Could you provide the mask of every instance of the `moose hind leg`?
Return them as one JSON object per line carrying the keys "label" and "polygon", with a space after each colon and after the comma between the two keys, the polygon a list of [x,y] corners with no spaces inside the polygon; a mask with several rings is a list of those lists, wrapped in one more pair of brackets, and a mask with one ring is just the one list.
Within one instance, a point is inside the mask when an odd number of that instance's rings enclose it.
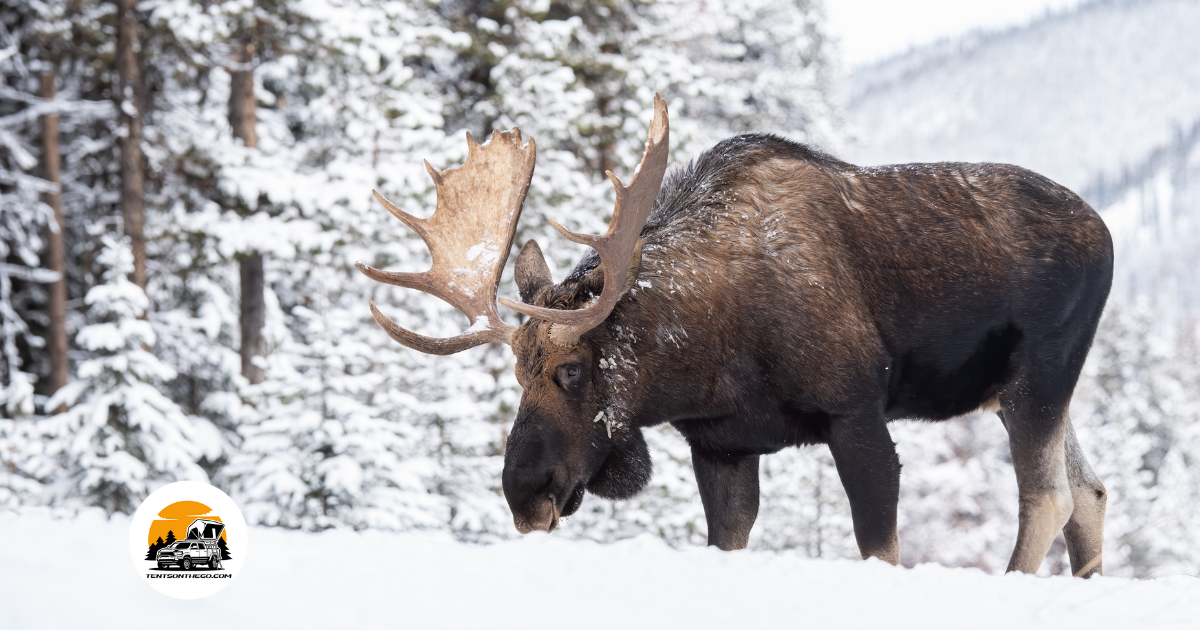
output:
{"label": "moose hind leg", "polygon": [[692,447],[693,466],[708,526],[708,544],[727,551],[745,548],[759,508],[760,493],[759,486],[759,455],[734,456],[708,453]]}
{"label": "moose hind leg", "polygon": [[884,419],[880,413],[879,417],[845,417],[835,420],[830,427],[828,444],[850,505],[855,535],[863,559],[873,556],[897,566],[900,561],[900,548],[897,529],[897,514],[901,467],[898,455]]}
{"label": "moose hind leg", "polygon": [[1066,401],[1051,405],[1038,404],[1031,395],[1016,402],[1002,398],[1002,419],[1008,431],[1013,464],[1017,478],[1019,497],[1019,525],[1016,545],[1006,571],[1036,573],[1055,538],[1071,517],[1074,505],[1065,460]]}
{"label": "moose hind leg", "polygon": [[1088,577],[1102,573],[1103,524],[1106,508],[1106,489],[1089,465],[1081,448],[1072,427],[1068,421],[1066,429],[1065,446],[1066,470],[1074,505],[1071,517],[1063,531],[1065,537],[1073,575],[1077,577]]}

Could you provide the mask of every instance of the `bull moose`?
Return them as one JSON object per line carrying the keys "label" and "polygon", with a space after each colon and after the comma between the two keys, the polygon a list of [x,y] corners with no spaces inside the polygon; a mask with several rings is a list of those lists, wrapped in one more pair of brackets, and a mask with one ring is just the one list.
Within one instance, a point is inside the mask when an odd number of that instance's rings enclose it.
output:
{"label": "bull moose", "polygon": [[466,315],[472,326],[460,336],[437,340],[402,329],[371,304],[372,315],[395,341],[421,352],[444,355],[492,341],[511,345],[523,394],[505,451],[502,486],[519,532],[550,531],[580,506],[585,491],[609,499],[629,498],[648,484],[652,462],[641,429],[668,422],[686,437],[708,525],[708,544],[727,550],[745,548],[759,505],[759,457],[792,446],[827,443],[850,504],[860,554],[898,564],[897,508],[901,465],[886,423],[895,419],[943,420],[978,410],[996,410],[1007,430],[1019,489],[1019,536],[1007,570],[1035,573],[1059,530],[1064,531],[1072,569],[1078,577],[1100,573],[1106,490],[1088,464],[1068,419],[1068,405],[1110,290],[1113,262],[1112,240],[1101,218],[1081,198],[1045,177],[1011,165],[946,163],[859,168],[805,145],[762,133],[728,138],[667,176],[668,121],[665,101],[657,94],[645,153],[628,187],[610,172],[617,203],[605,235],[576,234],[553,222],[566,239],[592,247],[565,280],[555,284],[536,241],[521,246],[513,271],[522,302],[498,301],[529,318],[517,328],[498,317],[496,291],[535,164],[535,142],[522,146],[520,131],[496,132],[482,147],[468,135],[469,154],[463,166],[438,172],[425,162],[438,192],[436,211],[427,219],[415,218],[374,193],[393,215],[420,235],[432,253],[432,267],[423,273],[395,273],[357,265],[370,279],[435,294]]}

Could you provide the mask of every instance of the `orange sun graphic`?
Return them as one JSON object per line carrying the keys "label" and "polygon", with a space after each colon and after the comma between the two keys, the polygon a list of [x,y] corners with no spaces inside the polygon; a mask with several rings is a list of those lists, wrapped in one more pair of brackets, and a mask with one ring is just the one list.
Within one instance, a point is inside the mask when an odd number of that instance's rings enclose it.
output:
{"label": "orange sun graphic", "polygon": [[[187,528],[195,519],[203,517],[208,520],[222,522],[219,516],[211,515],[211,508],[201,503],[193,501],[181,501],[170,504],[158,513],[160,520],[152,521],[148,535],[148,547],[153,546],[160,537],[166,543],[169,533],[173,533],[176,540],[184,540],[187,536]],[[224,530],[219,537],[228,543]]]}

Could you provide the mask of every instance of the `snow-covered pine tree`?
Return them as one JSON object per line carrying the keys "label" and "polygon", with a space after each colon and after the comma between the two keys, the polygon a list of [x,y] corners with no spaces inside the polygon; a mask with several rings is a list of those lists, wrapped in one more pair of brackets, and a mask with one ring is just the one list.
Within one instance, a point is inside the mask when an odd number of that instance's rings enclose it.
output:
{"label": "snow-covered pine tree", "polygon": [[692,0],[677,0],[659,3],[660,8],[669,8],[671,42],[680,48],[695,67],[671,86],[680,94],[681,114],[698,122],[697,140],[712,142],[711,132],[728,133],[764,131],[782,134],[829,149],[841,145],[843,134],[841,116],[832,94],[836,68],[824,25],[825,16],[822,4],[815,0],[750,0],[733,3],[715,3]]}
{"label": "snow-covered pine tree", "polygon": [[32,141],[40,135],[35,131],[41,115],[53,112],[54,104],[38,97],[28,89],[34,80],[45,38],[39,36],[41,20],[50,16],[53,7],[44,5],[22,5],[20,12],[5,12],[0,19],[0,67],[4,80],[0,87],[0,346],[0,418],[27,417],[35,412],[36,361],[45,340],[33,331],[46,323],[38,321],[46,296],[41,284],[57,280],[59,275],[43,268],[39,259],[43,244],[42,235],[54,219],[41,199],[42,194],[56,192],[57,187],[40,176],[38,152]]}
{"label": "snow-covered pine tree", "polygon": [[1017,531],[1017,499],[1016,478],[1012,467],[1007,433],[995,413],[981,413],[939,422],[901,421],[889,426],[903,465],[898,519],[903,563],[907,566],[934,561],[949,566],[972,566],[991,572],[1002,572],[1006,568]]}
{"label": "snow-covered pine tree", "polygon": [[127,279],[134,266],[128,242],[105,235],[101,237],[104,247],[98,262],[105,268],[104,283],[93,287],[85,297],[90,323],[78,332],[76,342],[87,358],[79,362],[75,379],[51,398],[47,407],[67,406],[67,411],[29,424],[22,432],[33,438],[27,445],[24,473],[46,484],[50,504],[99,506],[110,512],[132,513],[143,498],[158,485],[183,479],[206,480],[207,476],[197,461],[219,458],[225,445],[209,421],[184,414],[176,404],[161,394],[155,384],[174,376],[173,370],[160,362],[147,350],[156,341],[150,323],[143,319],[148,303],[144,292]]}
{"label": "snow-covered pine tree", "polygon": [[1200,536],[1200,479],[1193,468],[1200,460],[1200,443],[1196,426],[1200,418],[1195,363],[1194,331],[1177,340],[1155,329],[1155,314],[1144,299],[1129,307],[1111,303],[1101,325],[1072,408],[1075,428],[1092,464],[1108,491],[1106,526],[1105,570],[1107,574],[1136,577],[1195,571],[1200,562],[1200,546],[1195,542]]}
{"label": "snow-covered pine tree", "polygon": [[[253,70],[276,59],[276,50],[292,50],[295,26],[303,21],[292,9],[293,2],[148,3],[143,46],[150,50],[146,73],[149,81],[170,97],[159,100],[145,131],[155,189],[148,196],[147,237],[151,271],[147,291],[155,307],[149,318],[160,335],[156,355],[176,370],[176,377],[166,384],[167,393],[186,413],[203,415],[219,426],[226,437],[236,442],[236,426],[221,402],[234,397],[241,369],[238,355],[240,283],[237,260],[252,252],[281,252],[286,261],[295,254],[287,239],[259,238],[277,232],[270,218],[271,200],[253,191],[246,194],[231,184],[230,171],[260,168],[262,153],[235,137],[229,123],[231,73],[243,68]],[[258,54],[244,61],[245,32],[257,32]],[[245,216],[261,208],[265,212],[251,225],[243,225]],[[209,473],[217,473],[223,461],[210,462]]]}
{"label": "snow-covered pine tree", "polygon": [[[60,227],[66,250],[76,253],[66,261],[68,293],[80,296],[92,280],[88,266],[79,263],[94,255],[90,241],[74,227],[91,223],[96,211],[107,212],[103,195],[112,187],[107,171],[113,167],[112,104],[105,94],[107,65],[103,58],[102,32],[111,13],[111,3],[9,0],[0,4],[0,162],[0,204],[5,232],[4,259],[9,291],[4,300],[6,340],[15,342],[17,361],[6,355],[6,363],[26,377],[5,383],[39,397],[7,395],[14,412],[33,413],[38,409],[30,403],[52,393],[49,362],[41,339],[47,335],[50,321],[44,284],[57,276],[37,269],[49,265],[44,241],[54,222],[53,213],[42,196],[57,188],[46,180],[42,119],[48,115],[57,116],[59,125],[58,149],[61,156],[61,184],[64,221]],[[46,76],[55,83],[55,98],[44,98]],[[34,384],[31,391],[20,383]]]}
{"label": "snow-covered pine tree", "polygon": [[[281,208],[274,217],[253,219],[263,227],[211,230],[217,251],[233,251],[250,235],[274,247],[267,273],[273,292],[269,297],[267,379],[258,386],[238,386],[237,396],[212,399],[238,422],[243,444],[221,477],[257,521],[293,527],[322,528],[331,526],[456,529],[471,537],[499,530],[498,461],[497,384],[496,349],[480,349],[454,358],[426,357],[398,347],[379,331],[365,306],[368,296],[401,323],[437,336],[457,333],[459,326],[433,297],[376,286],[351,266],[359,260],[380,268],[420,270],[429,264],[424,244],[370,198],[375,187],[414,215],[427,215],[434,205],[432,185],[420,162],[424,156],[441,169],[463,159],[466,146],[461,134],[449,140],[442,129],[442,88],[426,70],[452,58],[462,41],[421,5],[352,3],[316,13],[306,55],[285,56],[260,68],[264,89],[278,109],[260,108],[261,156],[255,164],[222,166],[225,187],[249,199],[264,195]],[[487,497],[482,508],[475,494]]]}

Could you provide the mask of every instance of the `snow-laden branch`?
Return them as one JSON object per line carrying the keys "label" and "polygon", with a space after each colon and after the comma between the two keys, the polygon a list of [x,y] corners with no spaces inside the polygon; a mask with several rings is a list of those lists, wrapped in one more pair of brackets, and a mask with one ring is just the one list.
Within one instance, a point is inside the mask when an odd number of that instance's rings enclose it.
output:
{"label": "snow-laden branch", "polygon": [[34,268],[6,263],[0,262],[0,274],[31,282],[46,283],[58,282],[61,278],[61,274],[55,271],[43,268]]}
{"label": "snow-laden branch", "polygon": [[45,99],[5,87],[0,87],[0,99],[13,100],[26,103],[30,106],[16,113],[0,118],[0,129],[27,124],[44,115],[68,115],[78,117],[94,118],[111,117],[115,116],[115,106],[108,101]]}
{"label": "snow-laden branch", "polygon": [[5,170],[0,170],[0,183],[11,184],[19,187],[31,189],[40,193],[55,193],[60,191],[59,186],[47,180],[22,173]]}
{"label": "snow-laden branch", "polygon": [[17,164],[23,170],[29,170],[33,168],[37,165],[38,161],[36,157],[23,147],[18,138],[11,133],[0,127],[0,145],[8,148]]}

